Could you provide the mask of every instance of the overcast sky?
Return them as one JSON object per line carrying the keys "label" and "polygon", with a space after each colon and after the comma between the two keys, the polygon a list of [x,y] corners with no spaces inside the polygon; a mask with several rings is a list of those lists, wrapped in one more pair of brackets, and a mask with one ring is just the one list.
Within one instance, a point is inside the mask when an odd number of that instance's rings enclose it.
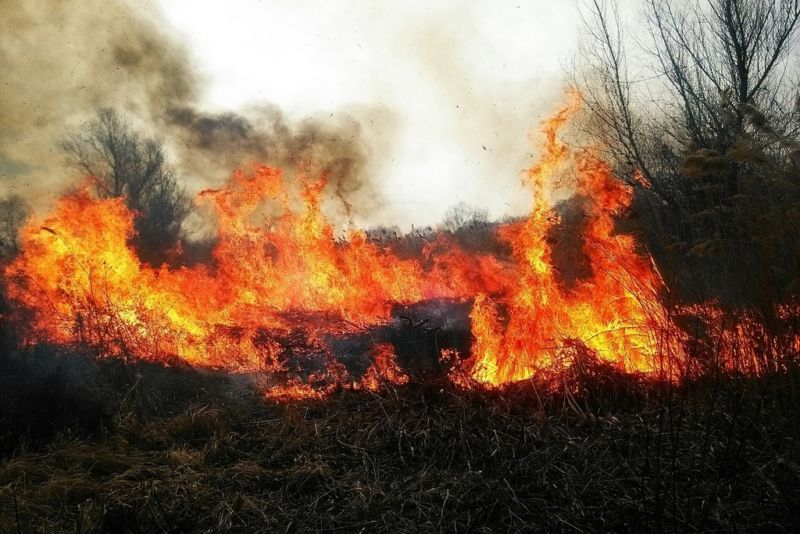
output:
{"label": "overcast sky", "polygon": [[558,103],[562,86],[562,67],[574,53],[579,21],[575,2],[546,0],[465,2],[451,1],[376,2],[295,0],[241,0],[234,2],[198,2],[194,0],[162,0],[162,8],[170,23],[181,33],[201,73],[207,78],[204,104],[219,111],[264,102],[275,103],[295,118],[365,109],[379,110],[380,123],[363,125],[383,130],[371,136],[376,176],[389,203],[380,222],[434,224],[449,206],[461,201],[489,209],[492,216],[522,212],[530,203],[519,184],[519,173],[532,162],[530,134],[540,119]]}

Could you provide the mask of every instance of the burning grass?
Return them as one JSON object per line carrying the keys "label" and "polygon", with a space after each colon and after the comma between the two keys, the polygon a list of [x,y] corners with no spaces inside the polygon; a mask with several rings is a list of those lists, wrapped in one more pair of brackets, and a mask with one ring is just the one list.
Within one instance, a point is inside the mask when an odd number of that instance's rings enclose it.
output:
{"label": "burning grass", "polygon": [[[570,148],[558,138],[558,132],[577,111],[581,100],[574,94],[570,103],[543,124],[542,159],[524,179],[532,191],[532,211],[526,219],[498,227],[497,237],[512,252],[508,258],[466,250],[445,234],[437,234],[422,248],[420,257],[405,258],[354,230],[339,240],[321,208],[327,177],[304,176],[295,185],[278,169],[256,164],[250,172],[236,171],[224,187],[199,193],[197,203],[212,207],[219,234],[211,264],[155,268],[140,261],[131,245],[135,216],[120,198],[94,199],[87,185],[61,199],[51,215],[30,222],[22,232],[22,252],[5,270],[10,297],[32,313],[32,326],[38,338],[61,344],[81,343],[99,346],[104,354],[156,360],[176,358],[193,365],[236,372],[270,372],[279,377],[293,364],[286,359],[286,352],[314,354],[314,372],[289,374],[277,387],[281,396],[303,398],[325,394],[313,385],[320,376],[342,385],[360,379],[344,372],[331,338],[364,334],[390,322],[397,306],[412,306],[447,299],[470,304],[471,348],[438,347],[442,351],[459,351],[467,372],[476,383],[504,385],[547,370],[562,349],[574,339],[627,372],[665,372],[660,356],[669,355],[667,375],[682,365],[681,345],[663,343],[662,331],[674,331],[670,315],[659,298],[664,282],[648,257],[637,252],[633,237],[615,233],[615,217],[629,209],[633,191],[613,176],[610,167],[587,152]],[[562,177],[568,177],[584,200],[587,221],[581,245],[588,259],[587,273],[565,290],[556,269],[549,237],[559,218],[546,193]],[[377,339],[370,351],[385,351],[386,345]]]}
{"label": "burning grass", "polygon": [[[616,220],[630,209],[634,190],[612,174],[611,167],[588,150],[569,147],[558,134],[580,107],[579,95],[572,95],[569,103],[542,124],[541,158],[523,180],[531,187],[532,205],[528,218],[496,226],[496,237],[511,253],[504,256],[465,250],[445,233],[433,234],[416,257],[406,257],[354,230],[336,240],[334,226],[321,210],[327,177],[305,174],[295,184],[279,169],[255,164],[250,172],[236,171],[224,187],[201,191],[196,203],[209,206],[215,215],[218,234],[210,263],[154,267],[141,261],[132,245],[135,217],[122,198],[95,198],[86,185],[61,199],[51,214],[24,227],[21,253],[3,270],[14,312],[36,341],[94,347],[99,354],[164,362],[175,361],[207,369],[270,375],[263,383],[265,396],[284,399],[322,398],[341,388],[376,390],[381,380],[397,385],[409,381],[397,365],[404,340],[391,333],[401,319],[431,334],[433,350],[422,353],[436,369],[448,364],[461,386],[500,386],[552,373],[570,353],[586,351],[622,371],[671,381],[694,377],[716,367],[759,374],[777,369],[796,356],[800,346],[796,326],[799,306],[783,302],[772,314],[791,327],[780,333],[755,313],[730,326],[726,316],[712,301],[688,307],[668,302],[669,291],[651,257],[639,249],[633,236],[617,232]],[[561,277],[552,239],[560,217],[547,193],[560,182],[568,182],[573,203],[581,214],[581,231],[571,238],[583,263],[580,276]],[[402,309],[421,309],[445,302],[453,311],[459,304],[468,307],[468,319],[444,311],[440,327],[428,328],[429,317],[419,320],[402,316]],[[716,344],[697,370],[698,341]],[[693,315],[697,328],[691,333],[676,321]]]}
{"label": "burning grass", "polygon": [[[290,184],[280,170],[256,164],[251,173],[236,172],[225,187],[200,193],[216,214],[219,233],[210,263],[154,267],[140,261],[131,245],[134,216],[120,199],[95,199],[85,188],[63,198],[52,214],[24,228],[21,254],[3,271],[10,298],[0,313],[3,343],[0,445],[5,456],[0,478],[0,529],[97,532],[267,531],[572,530],[585,531],[797,529],[798,448],[798,305],[782,302],[770,317],[747,310],[723,310],[714,301],[689,305],[673,300],[654,261],[639,248],[633,236],[618,233],[615,221],[628,210],[634,193],[589,151],[572,150],[556,134],[578,106],[577,99],[544,123],[543,159],[526,174],[533,199],[530,216],[491,228],[496,246],[468,250],[442,232],[417,243],[380,243],[356,231],[339,240],[320,209],[325,177]],[[554,237],[567,231],[545,191],[560,177],[574,181],[580,233],[571,236],[579,266],[574,277],[561,276]]]}
{"label": "burning grass", "polygon": [[[4,360],[4,389],[45,389],[40,373],[62,377],[61,397],[75,400],[63,405],[59,424],[37,412],[36,397],[9,396],[17,403],[3,415],[5,453],[0,472],[0,530],[7,532],[51,532],[368,531],[391,532],[444,531],[537,531],[746,530],[796,531],[800,461],[797,412],[800,369],[754,379],[724,375],[678,386],[623,374],[609,364],[587,358],[543,380],[522,382],[500,390],[460,389],[443,379],[390,387],[378,392],[340,390],[321,401],[278,403],[266,400],[247,382],[186,368],[90,359],[75,354],[39,353],[35,359]],[[8,425],[27,420],[27,430],[12,432],[19,441],[11,445]],[[102,403],[102,409],[88,416],[79,400]]]}

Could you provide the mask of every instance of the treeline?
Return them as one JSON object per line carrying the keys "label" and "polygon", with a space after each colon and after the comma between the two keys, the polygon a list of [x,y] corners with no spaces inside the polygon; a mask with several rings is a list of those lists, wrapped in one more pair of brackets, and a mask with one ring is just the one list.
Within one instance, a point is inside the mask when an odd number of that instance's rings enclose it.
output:
{"label": "treeline", "polygon": [[601,148],[602,155],[614,164],[616,173],[636,188],[635,213],[641,216],[637,225],[672,289],[671,297],[684,301],[718,300],[730,309],[754,309],[766,317],[774,315],[776,306],[797,296],[800,283],[800,73],[796,56],[800,5],[799,0],[709,0],[677,3],[646,0],[632,22],[614,1],[588,0],[584,5],[584,39],[571,79],[583,96],[587,112],[580,132]]}

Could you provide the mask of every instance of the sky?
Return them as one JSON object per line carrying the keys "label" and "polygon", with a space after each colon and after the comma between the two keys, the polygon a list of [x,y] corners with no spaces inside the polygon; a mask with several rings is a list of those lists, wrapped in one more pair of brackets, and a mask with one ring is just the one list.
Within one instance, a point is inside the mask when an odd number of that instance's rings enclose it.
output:
{"label": "sky", "polygon": [[575,52],[579,22],[576,3],[547,0],[458,2],[445,0],[398,2],[287,0],[215,2],[188,0],[162,0],[160,7],[169,22],[184,41],[204,81],[202,105],[222,111],[266,103],[277,105],[293,118],[316,117],[346,113],[362,119],[362,128],[374,165],[370,171],[387,203],[374,220],[359,221],[364,224],[428,225],[440,221],[448,207],[462,201],[487,210],[493,218],[525,212],[530,198],[520,184],[520,173],[532,163],[536,148],[530,137],[540,120],[561,101],[563,85],[563,68]]}

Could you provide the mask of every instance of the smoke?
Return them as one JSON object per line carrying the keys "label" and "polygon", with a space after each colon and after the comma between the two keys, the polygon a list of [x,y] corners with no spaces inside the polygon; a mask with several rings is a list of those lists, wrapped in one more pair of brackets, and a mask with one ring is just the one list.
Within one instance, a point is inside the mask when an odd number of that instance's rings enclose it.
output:
{"label": "smoke", "polygon": [[[150,3],[98,0],[66,0],[58,3],[45,0],[16,0],[0,2],[0,69],[4,74],[3,97],[0,102],[0,194],[16,192],[32,200],[37,209],[42,209],[76,179],[76,171],[69,169],[58,147],[67,130],[91,118],[98,108],[109,107],[117,109],[138,129],[165,142],[190,193],[224,180],[233,169],[255,161],[297,169],[313,163],[313,172],[327,174],[331,193],[339,200],[332,214],[344,222],[380,207],[380,198],[366,177],[369,151],[363,139],[360,119],[349,115],[291,121],[275,106],[265,105],[234,111],[208,113],[201,106],[205,83],[184,44],[163,18],[158,8]],[[366,117],[373,110],[362,110]]]}
{"label": "smoke", "polygon": [[178,42],[158,30],[152,19],[154,12],[145,6],[135,11],[125,4],[95,0],[66,0],[62,2],[33,1],[0,2],[0,66],[4,79],[3,97],[0,101],[0,122],[4,126],[0,144],[3,182],[8,187],[28,185],[30,197],[47,192],[64,180],[65,170],[56,147],[68,125],[87,117],[99,107],[117,107],[146,122],[163,107],[195,98],[198,85],[184,50]]}
{"label": "smoke", "polygon": [[356,215],[363,217],[381,205],[375,186],[367,177],[368,148],[362,140],[361,121],[349,116],[324,120],[309,118],[297,123],[290,122],[278,107],[265,105],[237,113],[229,112],[211,113],[185,106],[172,108],[167,111],[165,122],[177,144],[183,148],[180,152],[182,168],[194,176],[212,175],[221,176],[249,161],[267,162],[293,172],[306,170],[327,176],[330,192],[338,201],[338,213],[331,214],[344,222],[351,222]]}
{"label": "smoke", "polygon": [[[560,78],[546,72],[537,72],[536,64],[502,65],[502,58],[517,55],[507,51],[520,36],[512,35],[513,27],[502,37],[484,35],[486,30],[482,23],[489,14],[474,6],[452,14],[434,13],[420,24],[407,28],[399,39],[410,44],[414,66],[433,89],[430,93],[433,107],[450,108],[450,112],[430,128],[447,143],[435,143],[438,149],[451,154],[451,177],[430,180],[439,184],[434,196],[456,195],[451,204],[462,201],[488,210],[492,219],[508,214],[521,215],[530,209],[531,193],[520,186],[520,176],[536,159],[536,147],[529,134],[537,131],[542,116],[549,114],[563,96]],[[518,72],[511,74],[508,69],[518,67]]]}
{"label": "smoke", "polygon": [[325,210],[340,225],[436,225],[449,207],[462,201],[487,210],[492,218],[525,213],[531,200],[518,177],[537,157],[528,135],[562,96],[558,57],[568,56],[574,20],[569,8],[554,8],[549,3],[467,4],[441,0],[376,9],[371,3],[299,1],[288,3],[216,3],[103,0],[5,0],[0,3],[0,68],[4,75],[0,114],[0,194],[17,191],[41,211],[77,178],[57,148],[67,129],[90,119],[99,107],[115,107],[141,132],[162,139],[189,193],[220,185],[234,168],[256,161],[283,167],[291,173],[314,162],[313,172],[328,174],[330,199]]}

